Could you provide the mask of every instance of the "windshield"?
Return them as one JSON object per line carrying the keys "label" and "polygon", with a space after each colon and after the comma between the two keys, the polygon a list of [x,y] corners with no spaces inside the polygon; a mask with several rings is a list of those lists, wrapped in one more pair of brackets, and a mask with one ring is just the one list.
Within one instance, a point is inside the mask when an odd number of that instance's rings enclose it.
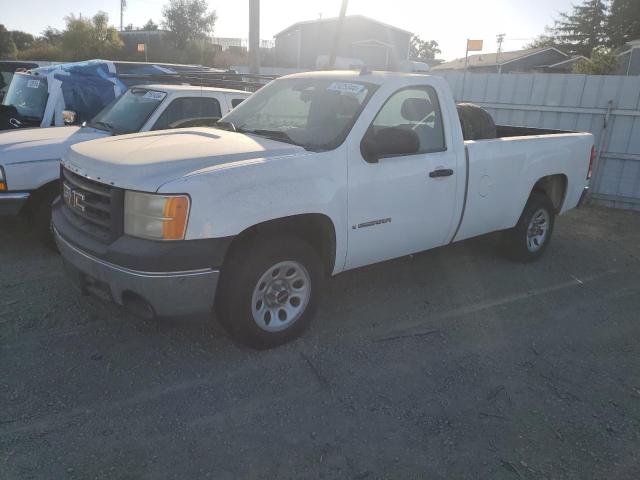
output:
{"label": "windshield", "polygon": [[342,143],[376,86],[365,82],[341,81],[333,79],[301,78],[291,78],[273,81],[250,97],[221,119],[221,126],[232,125],[238,131],[255,134],[299,145],[309,149],[333,149]]}
{"label": "windshield", "polygon": [[92,127],[108,131],[114,134],[123,134],[139,132],[143,125],[162,102],[167,94],[164,92],[134,87],[113,102],[96,115],[88,125]]}
{"label": "windshield", "polygon": [[31,75],[20,73],[14,74],[6,95],[3,100],[3,105],[11,105],[15,107],[21,117],[28,119],[41,120],[45,109],[48,97],[48,92],[47,81],[45,77],[36,77]]}

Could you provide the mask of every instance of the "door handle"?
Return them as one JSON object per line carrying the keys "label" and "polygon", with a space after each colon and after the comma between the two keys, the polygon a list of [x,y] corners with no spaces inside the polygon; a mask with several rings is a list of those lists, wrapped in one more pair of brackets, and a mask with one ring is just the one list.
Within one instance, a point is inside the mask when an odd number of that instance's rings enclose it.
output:
{"label": "door handle", "polygon": [[454,172],[453,169],[437,169],[429,173],[429,177],[434,178],[445,177],[453,175]]}

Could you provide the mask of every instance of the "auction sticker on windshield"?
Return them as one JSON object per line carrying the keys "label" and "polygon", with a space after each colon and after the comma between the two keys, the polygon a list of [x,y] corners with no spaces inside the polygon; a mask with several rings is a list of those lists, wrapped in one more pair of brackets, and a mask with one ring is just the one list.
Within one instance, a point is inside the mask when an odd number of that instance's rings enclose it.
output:
{"label": "auction sticker on windshield", "polygon": [[40,82],[40,80],[36,79],[32,79],[27,81],[27,87],[36,89],[39,88]]}
{"label": "auction sticker on windshield", "polygon": [[149,99],[162,101],[166,96],[166,92],[152,91],[147,91],[145,95],[144,94],[144,98]]}
{"label": "auction sticker on windshield", "polygon": [[364,85],[359,84],[355,83],[341,82],[332,82],[327,89],[327,90],[339,92],[343,94],[347,94],[356,96],[365,88]]}

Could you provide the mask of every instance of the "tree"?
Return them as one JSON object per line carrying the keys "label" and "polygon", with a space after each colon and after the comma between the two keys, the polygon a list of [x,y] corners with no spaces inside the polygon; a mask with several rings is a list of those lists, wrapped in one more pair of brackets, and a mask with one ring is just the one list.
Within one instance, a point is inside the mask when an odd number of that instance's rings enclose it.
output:
{"label": "tree", "polygon": [[607,28],[611,47],[618,48],[622,46],[627,42],[640,38],[640,1],[636,0],[613,0],[610,9]]}
{"label": "tree", "polygon": [[16,59],[17,49],[10,32],[6,29],[4,25],[0,24],[0,59]]}
{"label": "tree", "polygon": [[539,36],[532,41],[526,48],[542,48],[551,47],[562,48],[558,40],[554,35],[553,28],[548,26],[545,29],[545,33]]}
{"label": "tree", "polygon": [[547,27],[545,33],[533,42],[530,47],[556,46],[568,54],[590,56],[595,48],[609,44],[607,22],[607,8],[603,0],[586,0],[580,5],[574,6],[570,13],[560,13],[560,17],[552,27]]}
{"label": "tree", "polygon": [[171,31],[177,48],[181,49],[185,49],[189,43],[196,39],[209,34],[213,31],[217,16],[215,11],[208,11],[208,6],[206,0],[170,0],[168,4],[163,7],[164,27]]}
{"label": "tree", "polygon": [[60,45],[62,42],[62,33],[61,31],[50,26],[48,26],[41,34],[41,38],[45,41],[51,45],[56,46]]}
{"label": "tree", "polygon": [[31,60],[36,59],[40,60],[57,61],[62,61],[66,60],[61,50],[62,36],[62,32],[49,26],[41,34],[38,38],[35,38],[28,48],[19,50],[18,55],[18,59]]}
{"label": "tree", "polygon": [[605,75],[612,74],[616,69],[618,64],[616,54],[612,49],[601,47],[594,49],[590,59],[578,61],[573,68],[573,73],[579,74],[598,75]]}
{"label": "tree", "polygon": [[419,36],[415,35],[411,38],[410,45],[410,58],[420,61],[434,60],[437,54],[442,53],[437,42],[433,40],[421,40]]}
{"label": "tree", "polygon": [[114,26],[108,26],[108,15],[104,12],[99,12],[91,19],[76,17],[72,14],[66,17],[67,26],[66,30],[62,33],[61,45],[64,56],[69,59],[74,61],[95,58],[114,58],[123,45]]}
{"label": "tree", "polygon": [[18,59],[27,60],[32,60],[34,59],[50,61],[62,61],[66,60],[59,45],[53,45],[41,36],[40,38],[35,39],[31,46],[25,50],[18,51]]}
{"label": "tree", "polygon": [[31,34],[19,30],[15,30],[10,32],[15,45],[18,50],[25,50],[31,47],[35,39]]}
{"label": "tree", "polygon": [[147,31],[157,31],[158,29],[158,25],[154,23],[152,19],[149,19],[146,24],[142,27],[142,30]]}

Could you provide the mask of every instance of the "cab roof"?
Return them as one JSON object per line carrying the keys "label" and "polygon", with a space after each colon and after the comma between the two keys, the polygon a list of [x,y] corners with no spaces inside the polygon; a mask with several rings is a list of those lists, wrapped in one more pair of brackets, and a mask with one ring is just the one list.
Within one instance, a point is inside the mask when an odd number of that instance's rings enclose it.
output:
{"label": "cab roof", "polygon": [[168,93],[173,91],[190,92],[213,91],[225,93],[249,95],[252,93],[241,90],[224,88],[216,87],[196,86],[188,84],[141,84],[139,85],[135,85],[130,88],[143,88],[163,91]]}
{"label": "cab roof", "polygon": [[391,79],[406,78],[423,78],[429,76],[422,73],[411,73],[383,71],[370,71],[362,72],[359,70],[328,70],[326,71],[314,71],[298,73],[285,76],[279,78],[315,78],[330,79],[368,82],[381,85]]}

